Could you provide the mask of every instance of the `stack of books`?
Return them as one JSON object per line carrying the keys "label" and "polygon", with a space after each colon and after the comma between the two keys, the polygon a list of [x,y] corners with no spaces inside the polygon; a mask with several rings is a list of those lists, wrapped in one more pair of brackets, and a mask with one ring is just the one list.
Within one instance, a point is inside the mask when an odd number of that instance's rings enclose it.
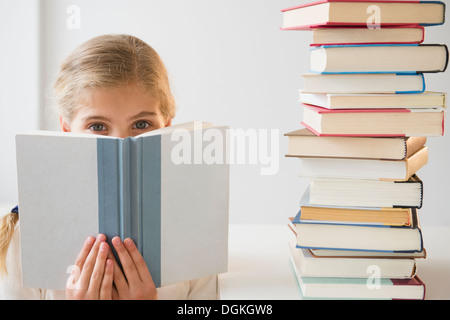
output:
{"label": "stack of books", "polygon": [[416,259],[426,257],[418,214],[423,202],[423,185],[418,173],[428,160],[427,138],[444,134],[446,93],[426,91],[425,74],[445,71],[448,61],[448,51],[445,44],[423,44],[426,26],[444,24],[445,6],[442,2],[383,1],[327,0],[308,4],[283,10],[283,30],[309,30],[314,34],[310,49],[310,73],[303,75],[304,87],[300,92],[303,115],[302,127],[286,134],[289,146],[287,156],[301,158],[300,176],[309,178],[309,184],[300,201],[299,211],[291,220],[290,226],[295,236],[290,244],[291,261],[303,298],[384,299],[425,299],[425,285],[417,274]]}

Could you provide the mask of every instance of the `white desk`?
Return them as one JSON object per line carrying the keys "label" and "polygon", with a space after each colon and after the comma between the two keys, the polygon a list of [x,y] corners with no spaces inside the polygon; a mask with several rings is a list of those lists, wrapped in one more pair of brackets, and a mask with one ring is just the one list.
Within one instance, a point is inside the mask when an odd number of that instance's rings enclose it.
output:
{"label": "white desk", "polygon": [[[219,275],[220,294],[222,300],[292,300],[301,299],[290,264],[287,243],[291,235],[287,225],[230,225],[229,236],[229,272]],[[418,269],[417,273],[426,285],[426,299],[450,299],[450,227],[432,227],[422,226],[424,245],[427,251],[427,259],[417,259]],[[15,205],[11,204],[0,204],[0,217]]]}
{"label": "white desk", "polygon": [[[229,233],[229,271],[219,276],[220,294],[222,300],[292,300],[301,299],[290,264],[287,244],[290,234],[287,225],[231,225]],[[426,299],[430,300],[439,299],[450,299],[450,227],[429,227],[423,226],[422,230],[425,247],[427,251],[427,259],[418,259],[418,275],[424,282],[426,286]]]}

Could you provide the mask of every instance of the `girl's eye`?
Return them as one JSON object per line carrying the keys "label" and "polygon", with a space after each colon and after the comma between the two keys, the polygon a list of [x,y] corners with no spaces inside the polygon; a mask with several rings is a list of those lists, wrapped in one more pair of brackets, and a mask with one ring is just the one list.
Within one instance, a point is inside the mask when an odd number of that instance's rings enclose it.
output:
{"label": "girl's eye", "polygon": [[150,125],[147,121],[139,121],[134,124],[133,128],[141,130],[146,129],[151,126]]}
{"label": "girl's eye", "polygon": [[106,128],[103,124],[99,123],[94,123],[96,124],[92,124],[89,128],[91,130],[95,132],[100,132],[106,130]]}

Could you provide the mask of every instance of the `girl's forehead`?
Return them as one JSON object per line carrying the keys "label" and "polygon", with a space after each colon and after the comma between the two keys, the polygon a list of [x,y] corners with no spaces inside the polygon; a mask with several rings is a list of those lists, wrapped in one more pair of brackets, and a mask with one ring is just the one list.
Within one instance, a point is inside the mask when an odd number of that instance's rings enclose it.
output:
{"label": "girl's forehead", "polygon": [[123,85],[125,86],[110,87],[90,88],[83,93],[80,98],[79,111],[85,113],[97,113],[95,112],[111,113],[134,114],[143,112],[152,113],[159,113],[159,102],[157,98],[138,85]]}

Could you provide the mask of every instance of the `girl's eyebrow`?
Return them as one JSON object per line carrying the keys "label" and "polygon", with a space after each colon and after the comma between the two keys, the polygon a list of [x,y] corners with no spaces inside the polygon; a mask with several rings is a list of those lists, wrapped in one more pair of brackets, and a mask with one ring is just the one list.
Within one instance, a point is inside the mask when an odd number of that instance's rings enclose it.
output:
{"label": "girl's eyebrow", "polygon": [[111,121],[107,118],[103,116],[89,116],[85,117],[81,120],[85,122],[94,120],[98,121],[102,121],[109,122]]}
{"label": "girl's eyebrow", "polygon": [[130,121],[138,119],[143,117],[150,116],[157,116],[157,113],[155,112],[144,111],[139,113],[138,114],[133,116],[128,119]]}

